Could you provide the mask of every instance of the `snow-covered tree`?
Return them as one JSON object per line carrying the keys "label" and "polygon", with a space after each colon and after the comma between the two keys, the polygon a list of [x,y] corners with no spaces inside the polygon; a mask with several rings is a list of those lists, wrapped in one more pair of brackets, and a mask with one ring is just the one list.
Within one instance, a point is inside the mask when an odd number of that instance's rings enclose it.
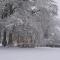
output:
{"label": "snow-covered tree", "polygon": [[[48,39],[49,38],[49,30],[51,26],[51,22],[54,19],[54,16],[56,16],[57,15],[57,6],[54,1],[51,0],[37,0],[37,4],[34,6],[34,9],[31,9],[27,11],[30,13],[30,16],[29,16],[30,18],[29,18],[29,21],[33,27],[34,26],[37,30],[39,32],[39,36],[40,36],[39,41],[43,44],[45,44],[43,43],[44,42],[44,39]],[[44,34],[42,35],[42,34]],[[40,40],[42,40],[40,41]],[[32,7],[32,6],[31,6]],[[43,37],[42,37],[43,36]],[[41,41],[42,41],[42,42]],[[40,43],[39,44],[40,44]]]}
{"label": "snow-covered tree", "polygon": [[27,25],[29,22],[30,25],[36,29],[38,33],[37,37],[38,37],[37,43],[40,47],[40,44],[43,44],[40,42],[43,42],[44,38],[47,38],[48,40],[49,34],[49,28],[51,27],[50,22],[50,20],[51,22],[53,18],[57,13],[57,6],[53,0],[6,0],[9,2],[6,3],[5,1],[3,5],[2,3],[1,7],[4,7],[1,9],[0,10],[1,11],[3,12],[0,12],[0,18],[1,16],[0,21],[2,21],[3,22],[2,27],[3,25],[7,28],[8,26],[9,31],[11,28],[11,31],[13,26],[15,29],[14,25],[17,26],[20,24],[24,25],[22,24]]}

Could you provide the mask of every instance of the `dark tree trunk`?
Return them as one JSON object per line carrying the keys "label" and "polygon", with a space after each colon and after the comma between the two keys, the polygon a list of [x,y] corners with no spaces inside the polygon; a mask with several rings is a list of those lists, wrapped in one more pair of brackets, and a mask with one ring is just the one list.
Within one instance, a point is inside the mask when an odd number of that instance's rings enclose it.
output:
{"label": "dark tree trunk", "polygon": [[0,33],[0,44],[1,42],[1,31]]}
{"label": "dark tree trunk", "polygon": [[9,39],[8,43],[11,47],[12,43],[12,33],[9,33]]}
{"label": "dark tree trunk", "polygon": [[4,32],[2,44],[4,47],[7,45],[6,36],[6,30],[4,30]]}

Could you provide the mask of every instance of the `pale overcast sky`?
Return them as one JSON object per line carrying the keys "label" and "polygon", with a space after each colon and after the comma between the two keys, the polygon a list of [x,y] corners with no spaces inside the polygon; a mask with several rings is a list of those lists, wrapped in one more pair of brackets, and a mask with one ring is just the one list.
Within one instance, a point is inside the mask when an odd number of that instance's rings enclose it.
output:
{"label": "pale overcast sky", "polygon": [[60,0],[53,0],[57,2],[58,8],[58,18],[60,18]]}

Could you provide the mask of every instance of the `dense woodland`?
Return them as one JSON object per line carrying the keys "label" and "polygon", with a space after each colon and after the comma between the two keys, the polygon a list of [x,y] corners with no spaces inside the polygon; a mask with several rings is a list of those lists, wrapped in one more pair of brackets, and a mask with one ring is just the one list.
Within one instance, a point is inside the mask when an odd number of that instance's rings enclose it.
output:
{"label": "dense woodland", "polygon": [[51,28],[52,30],[53,23],[52,21],[56,18],[57,14],[58,7],[57,6],[55,1],[51,0],[0,0],[0,39],[3,45],[4,46],[8,46],[6,45],[11,46],[12,46],[15,42],[19,47],[20,43],[24,45],[22,45],[24,48],[25,44],[24,46],[25,43],[28,47],[29,44],[30,47],[33,46],[31,47],[36,46],[43,46],[47,44],[48,41],[49,43],[49,40],[53,40],[56,38],[53,38],[53,35],[51,31],[52,31]]}

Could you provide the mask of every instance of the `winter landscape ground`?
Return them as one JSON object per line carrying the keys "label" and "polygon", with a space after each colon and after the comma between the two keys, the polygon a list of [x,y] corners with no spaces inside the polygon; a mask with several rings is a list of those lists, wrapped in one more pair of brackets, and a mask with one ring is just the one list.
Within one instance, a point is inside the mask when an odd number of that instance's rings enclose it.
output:
{"label": "winter landscape ground", "polygon": [[49,48],[45,47],[41,47],[39,48],[0,48],[0,60],[60,60],[60,48],[51,48],[47,47]]}

